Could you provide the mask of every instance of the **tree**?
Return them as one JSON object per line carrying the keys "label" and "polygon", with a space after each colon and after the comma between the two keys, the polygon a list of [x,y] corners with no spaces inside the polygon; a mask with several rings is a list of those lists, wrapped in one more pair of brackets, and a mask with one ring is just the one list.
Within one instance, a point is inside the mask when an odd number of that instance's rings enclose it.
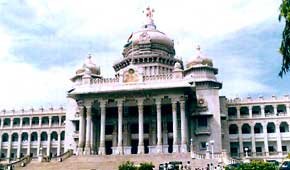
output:
{"label": "tree", "polygon": [[282,77],[289,71],[290,67],[290,0],[282,0],[282,4],[280,6],[280,11],[279,20],[281,23],[281,19],[284,18],[285,20],[285,27],[282,36],[282,40],[281,45],[279,51],[282,55],[282,65],[280,73],[279,71],[279,76]]}

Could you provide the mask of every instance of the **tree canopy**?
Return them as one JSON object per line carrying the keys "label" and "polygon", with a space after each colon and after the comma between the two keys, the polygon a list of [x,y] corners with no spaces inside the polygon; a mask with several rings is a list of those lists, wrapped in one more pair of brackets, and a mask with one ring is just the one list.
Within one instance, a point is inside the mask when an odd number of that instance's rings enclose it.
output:
{"label": "tree canopy", "polygon": [[279,76],[282,77],[289,71],[290,67],[290,0],[282,0],[282,4],[280,6],[280,12],[279,19],[280,23],[283,17],[285,20],[285,27],[282,36],[282,40],[281,45],[279,51],[281,53],[282,57],[282,65],[281,69],[279,73]]}

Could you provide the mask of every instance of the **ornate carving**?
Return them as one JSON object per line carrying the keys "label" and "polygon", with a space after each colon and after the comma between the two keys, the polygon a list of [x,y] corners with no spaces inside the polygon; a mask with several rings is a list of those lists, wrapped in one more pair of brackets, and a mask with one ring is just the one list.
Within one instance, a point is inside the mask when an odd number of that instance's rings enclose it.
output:
{"label": "ornate carving", "polygon": [[140,34],[139,38],[139,42],[142,43],[149,43],[150,41],[150,37],[148,33],[146,32],[148,31],[145,31],[141,34]]}
{"label": "ornate carving", "polygon": [[130,69],[124,73],[124,77],[123,81],[124,83],[137,82],[139,81],[139,78],[137,74],[134,69]]}

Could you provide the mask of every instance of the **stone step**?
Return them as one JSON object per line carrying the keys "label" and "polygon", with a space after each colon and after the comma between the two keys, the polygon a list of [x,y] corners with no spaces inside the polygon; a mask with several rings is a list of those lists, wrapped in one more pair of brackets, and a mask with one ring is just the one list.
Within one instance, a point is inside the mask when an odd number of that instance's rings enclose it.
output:
{"label": "stone step", "polygon": [[[154,154],[146,155],[148,154],[142,155],[109,155],[101,156],[97,155],[87,156],[73,156],[66,160],[62,162],[58,162],[54,161],[47,163],[40,163],[36,161],[33,161],[25,167],[18,169],[25,170],[59,170],[63,169],[70,170],[93,170],[91,169],[98,170],[118,170],[118,166],[123,163],[127,161],[131,161],[137,165],[143,162],[151,162],[157,167],[162,163],[173,161],[182,161],[184,165],[190,160],[193,168],[205,167],[212,162],[211,160],[201,159],[190,159],[190,153],[175,153],[173,154]],[[213,164],[217,165],[218,161],[214,159]]]}

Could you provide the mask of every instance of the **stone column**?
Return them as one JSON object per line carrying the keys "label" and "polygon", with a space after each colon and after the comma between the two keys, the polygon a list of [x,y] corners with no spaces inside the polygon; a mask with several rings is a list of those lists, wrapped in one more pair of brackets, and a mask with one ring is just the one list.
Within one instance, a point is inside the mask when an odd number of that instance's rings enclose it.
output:
{"label": "stone column", "polygon": [[242,128],[240,124],[238,125],[239,131],[239,145],[240,157],[241,157],[245,156],[242,154],[244,154],[243,143],[243,139]]}
{"label": "stone column", "polygon": [[92,119],[91,114],[91,106],[88,106],[87,104],[86,109],[86,138],[85,151],[85,155],[90,155],[91,153],[91,123]]}
{"label": "stone column", "polygon": [[[51,146],[51,134],[48,133],[48,137],[47,146],[47,156],[50,156]],[[41,140],[41,139],[40,138],[40,140]]]}
{"label": "stone column", "polygon": [[17,151],[17,158],[20,158],[21,154],[21,134],[18,134],[18,138]]}
{"label": "stone column", "polygon": [[277,105],[273,105],[274,116],[278,116],[277,107]]}
{"label": "stone column", "polygon": [[82,106],[80,106],[79,127],[79,136],[78,151],[78,155],[82,155],[83,153],[84,143],[85,137],[84,133],[85,135],[85,122],[84,111],[84,107]]}
{"label": "stone column", "polygon": [[[37,136],[38,134],[37,138],[38,142],[37,140],[37,156],[41,155],[40,154],[41,140],[41,136],[40,132],[37,132]],[[48,136],[49,136],[49,135],[48,134]],[[42,156],[42,153],[41,154]]]}
{"label": "stone column", "polygon": [[268,142],[267,127],[267,123],[265,123],[267,122],[263,123],[263,128],[264,140],[264,144],[265,156],[269,156]]}
{"label": "stone column", "polygon": [[280,131],[280,122],[275,122],[276,129],[277,143],[277,151],[279,156],[280,156],[284,155],[282,153],[282,143]]}
{"label": "stone column", "polygon": [[252,111],[252,106],[250,106],[248,107],[249,111],[249,118],[252,118],[253,117],[252,114],[253,116]]}
{"label": "stone column", "polygon": [[188,142],[186,128],[187,123],[186,122],[185,107],[185,101],[180,101],[180,108],[181,124],[181,152],[187,152],[187,140]]}
{"label": "stone column", "polygon": [[[2,135],[4,134],[0,133],[0,154],[2,153]],[[1,119],[1,127],[3,123]],[[1,156],[2,155],[0,155],[0,156]]]}
{"label": "stone column", "polygon": [[178,137],[177,139],[177,111],[176,106],[177,102],[176,101],[172,99],[173,100],[172,103],[172,112],[173,128],[173,152],[179,152],[179,147],[177,141]]}
{"label": "stone column", "polygon": [[57,155],[60,155],[61,149],[61,132],[59,132],[58,135],[58,142],[57,151]]}
{"label": "stone column", "polygon": [[39,117],[39,127],[43,126],[42,125],[42,117]]}
{"label": "stone column", "polygon": [[61,117],[63,116],[59,116],[59,125],[57,126],[61,127],[62,123],[61,122]]}
{"label": "stone column", "polygon": [[138,127],[139,132],[138,135],[139,139],[138,148],[138,154],[143,154],[144,152],[144,133],[143,126],[144,128],[143,122],[144,124],[143,119],[143,99],[141,98],[137,100],[138,104],[137,102],[138,106],[138,121],[139,129]]}
{"label": "stone column", "polygon": [[260,105],[261,112],[261,116],[264,117],[265,117],[265,106],[264,105]]}
{"label": "stone column", "polygon": [[91,154],[95,154],[95,138],[94,134],[95,132],[94,133],[95,129],[94,131],[95,124],[92,119],[93,119],[93,115],[94,116],[92,112],[92,116],[90,124],[91,124],[91,128],[90,132],[91,130],[90,139],[91,139],[90,142]]}
{"label": "stone column", "polygon": [[252,156],[255,157],[256,155],[256,148],[255,137],[254,128],[255,124],[254,124],[252,125],[251,126],[251,138],[252,152]]}
{"label": "stone column", "polygon": [[105,155],[105,129],[106,113],[106,102],[105,100],[101,100],[100,102],[101,114],[101,123],[100,138],[99,154],[100,155]]}
{"label": "stone column", "polygon": [[123,143],[122,145],[123,137],[123,126],[122,128],[123,122],[123,100],[117,100],[118,112],[118,138],[117,149],[118,147],[117,152],[117,154],[123,154]]}
{"label": "stone column", "polygon": [[286,106],[286,111],[287,113],[286,112],[287,116],[290,116],[290,104],[289,104],[287,105]]}
{"label": "stone column", "polygon": [[162,151],[162,124],[161,109],[161,98],[156,98],[156,104],[157,120],[157,153],[161,153]]}
{"label": "stone column", "polygon": [[238,106],[236,107],[237,111],[237,118],[240,118],[240,106]]}
{"label": "stone column", "polygon": [[10,158],[11,154],[11,146],[12,138],[12,134],[8,133],[8,141],[7,154],[7,158]]}
{"label": "stone column", "polygon": [[27,150],[27,155],[30,155],[31,145],[31,135],[32,134],[28,133],[28,139],[27,143],[28,141]]}
{"label": "stone column", "polygon": [[52,125],[52,116],[47,117],[49,118],[49,127],[53,126]]}
{"label": "stone column", "polygon": [[23,121],[22,123],[23,120],[23,117],[20,117],[20,127],[21,129],[23,125]]}

